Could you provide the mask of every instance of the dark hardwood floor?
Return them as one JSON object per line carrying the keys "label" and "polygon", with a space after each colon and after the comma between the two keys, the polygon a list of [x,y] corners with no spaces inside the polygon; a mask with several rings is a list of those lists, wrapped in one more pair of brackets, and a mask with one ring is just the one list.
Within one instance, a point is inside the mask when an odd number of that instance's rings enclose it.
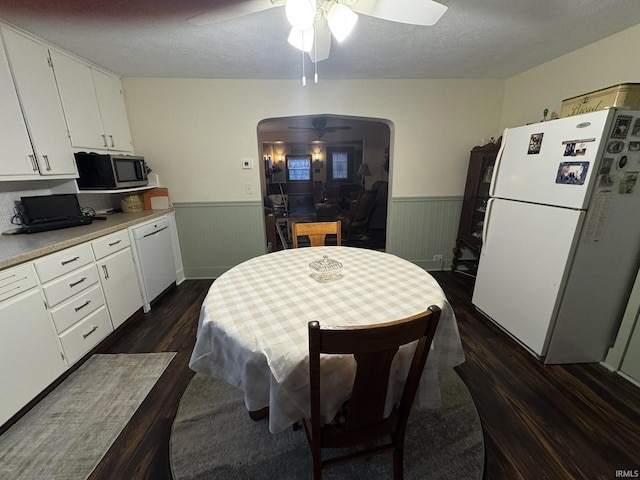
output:
{"label": "dark hardwood floor", "polygon": [[[485,479],[612,479],[621,477],[616,470],[626,470],[627,475],[640,469],[640,389],[598,365],[544,366],[490,322],[480,317],[470,303],[473,279],[457,273],[433,272],[434,277],[440,282],[455,310],[467,359],[457,370],[471,391],[483,423],[486,449]],[[126,324],[119,338],[100,349],[105,353],[127,353],[176,351],[176,357],[90,478],[95,479],[170,479],[169,444],[171,425],[182,394],[193,374],[187,366],[194,341],[200,307],[211,281],[188,281],[166,293],[147,314],[139,313]]]}

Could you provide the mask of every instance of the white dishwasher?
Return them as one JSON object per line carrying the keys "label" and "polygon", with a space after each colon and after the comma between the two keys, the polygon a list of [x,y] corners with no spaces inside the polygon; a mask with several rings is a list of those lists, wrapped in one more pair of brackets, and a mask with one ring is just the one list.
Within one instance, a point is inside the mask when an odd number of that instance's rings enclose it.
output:
{"label": "white dishwasher", "polygon": [[143,312],[148,312],[151,308],[150,303],[165,290],[176,282],[176,273],[171,234],[167,217],[163,216],[136,226],[130,227],[129,231],[134,249],[134,257],[139,281],[142,287],[143,301]]}

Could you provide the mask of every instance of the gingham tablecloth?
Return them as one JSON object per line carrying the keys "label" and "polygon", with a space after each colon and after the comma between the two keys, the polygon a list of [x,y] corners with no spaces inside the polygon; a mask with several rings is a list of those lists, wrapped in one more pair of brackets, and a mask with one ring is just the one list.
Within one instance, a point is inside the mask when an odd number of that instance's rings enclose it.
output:
{"label": "gingham tablecloth", "polygon": [[[225,381],[244,390],[246,408],[253,412],[269,405],[269,430],[275,434],[309,414],[308,321],[318,320],[321,325],[357,325],[392,321],[419,313],[436,304],[443,311],[415,402],[416,408],[438,408],[441,404],[437,371],[461,364],[465,359],[454,314],[440,286],[427,272],[415,265],[394,255],[366,249],[333,246],[282,250],[251,259],[227,271],[213,283],[202,305],[196,342],[190,361],[190,369]],[[355,372],[355,364],[350,356],[331,360],[340,363],[339,368],[325,369],[329,376],[322,376],[323,399],[322,412],[327,422],[332,418],[343,401],[349,397],[349,384]],[[343,263],[342,278],[326,283],[321,283],[310,277],[309,262],[321,259],[324,255]],[[393,366],[392,377],[407,370],[411,351],[401,349]],[[388,407],[398,398],[403,383],[391,381],[388,399]]]}

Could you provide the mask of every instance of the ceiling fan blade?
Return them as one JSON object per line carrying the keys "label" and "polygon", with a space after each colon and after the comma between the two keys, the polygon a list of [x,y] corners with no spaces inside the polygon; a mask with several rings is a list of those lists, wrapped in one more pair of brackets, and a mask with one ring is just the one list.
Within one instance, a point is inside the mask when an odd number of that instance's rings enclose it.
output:
{"label": "ceiling fan blade", "polygon": [[259,12],[275,7],[284,5],[285,1],[275,0],[241,0],[243,1],[225,2],[219,6],[212,9],[186,19],[189,23],[200,26],[208,25]]}
{"label": "ceiling fan blade", "polygon": [[329,57],[331,44],[331,33],[326,18],[323,16],[317,20],[315,24],[315,42],[309,54],[310,59],[315,63],[325,60]]}
{"label": "ceiling fan blade", "polygon": [[414,25],[425,26],[431,26],[438,22],[442,15],[447,11],[448,7],[432,0],[359,0],[352,8],[360,13],[390,21]]}

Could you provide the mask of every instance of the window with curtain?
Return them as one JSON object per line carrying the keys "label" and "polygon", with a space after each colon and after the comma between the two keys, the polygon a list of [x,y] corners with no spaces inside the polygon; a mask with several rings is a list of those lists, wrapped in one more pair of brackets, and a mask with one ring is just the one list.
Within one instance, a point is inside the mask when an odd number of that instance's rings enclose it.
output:
{"label": "window with curtain", "polygon": [[287,156],[287,164],[288,180],[293,181],[310,181],[311,177],[311,156]]}
{"label": "window with curtain", "polygon": [[355,181],[357,168],[356,152],[353,148],[341,146],[339,147],[330,147],[328,146],[326,150],[327,154],[327,181],[337,183],[350,183]]}
{"label": "window with curtain", "polygon": [[343,180],[349,178],[348,163],[349,158],[348,153],[344,151],[338,152],[333,152],[331,158],[332,165],[331,174],[331,178],[334,180]]}

